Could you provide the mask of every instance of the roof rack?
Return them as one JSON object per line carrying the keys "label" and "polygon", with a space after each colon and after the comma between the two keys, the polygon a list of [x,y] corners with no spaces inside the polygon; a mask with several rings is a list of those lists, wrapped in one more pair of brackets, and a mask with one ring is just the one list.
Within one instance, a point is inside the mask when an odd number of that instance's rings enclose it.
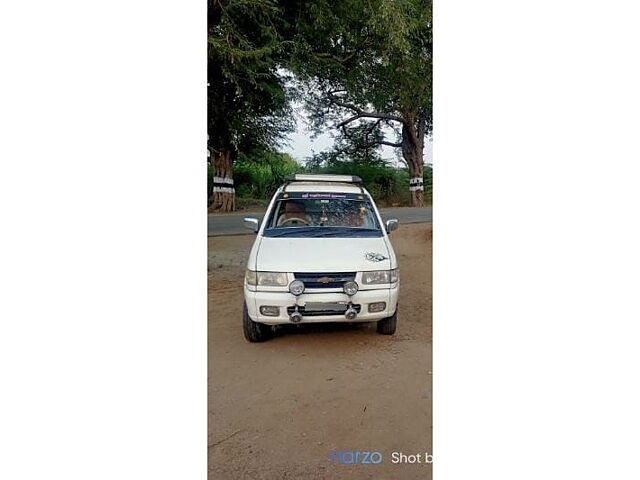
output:
{"label": "roof rack", "polygon": [[324,182],[331,183],[329,182],[342,183],[351,183],[358,186],[362,194],[365,194],[362,180],[360,177],[352,175],[319,174],[290,174],[285,177],[285,182],[281,191],[285,192],[288,185],[293,182],[302,182],[306,181],[317,182]]}
{"label": "roof rack", "polygon": [[285,176],[286,183],[302,181],[323,182],[352,183],[361,185],[362,181],[361,177],[350,175],[316,174],[292,174]]}

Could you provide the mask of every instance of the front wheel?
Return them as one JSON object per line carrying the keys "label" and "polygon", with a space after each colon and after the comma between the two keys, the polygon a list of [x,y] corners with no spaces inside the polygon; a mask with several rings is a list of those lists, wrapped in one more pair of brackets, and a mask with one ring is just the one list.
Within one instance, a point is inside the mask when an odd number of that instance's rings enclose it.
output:
{"label": "front wheel", "polygon": [[397,320],[398,309],[396,306],[396,310],[392,316],[378,321],[377,324],[377,333],[385,335],[392,335],[396,332]]}
{"label": "front wheel", "polygon": [[255,322],[249,317],[246,302],[243,306],[243,330],[245,338],[250,342],[263,342],[269,339],[273,336],[273,330],[271,326],[256,322]]}

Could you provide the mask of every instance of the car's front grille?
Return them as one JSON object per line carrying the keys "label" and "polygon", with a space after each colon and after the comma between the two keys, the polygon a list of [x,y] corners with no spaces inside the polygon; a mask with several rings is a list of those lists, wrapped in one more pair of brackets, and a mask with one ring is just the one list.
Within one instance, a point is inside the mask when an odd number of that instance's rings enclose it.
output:
{"label": "car's front grille", "polygon": [[344,284],[349,281],[354,281],[356,273],[354,272],[332,272],[328,273],[294,273],[295,278],[302,281],[305,285],[305,288],[342,288]]}
{"label": "car's front grille", "polygon": [[[308,317],[313,316],[326,316],[337,315],[344,316],[348,306],[344,305],[344,309],[340,308],[324,309],[316,309],[307,311],[304,307],[298,307],[298,311],[304,316]],[[358,314],[361,310],[361,304],[352,304],[353,307]],[[287,314],[289,315],[294,312],[295,307],[287,307]]]}

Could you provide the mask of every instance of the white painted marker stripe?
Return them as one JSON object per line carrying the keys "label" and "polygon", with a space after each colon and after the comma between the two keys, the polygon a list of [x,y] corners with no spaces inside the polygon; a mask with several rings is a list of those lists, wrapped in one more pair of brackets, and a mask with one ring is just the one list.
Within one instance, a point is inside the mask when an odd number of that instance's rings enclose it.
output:
{"label": "white painted marker stripe", "polygon": [[421,186],[410,186],[409,189],[411,191],[422,191],[425,189]]}
{"label": "white painted marker stripe", "polygon": [[234,183],[233,178],[225,177],[220,177],[214,176],[213,179],[214,183],[224,183],[233,185]]}
{"label": "white painted marker stripe", "polygon": [[213,192],[216,193],[235,193],[235,189],[231,187],[215,187],[214,185],[213,190]]}

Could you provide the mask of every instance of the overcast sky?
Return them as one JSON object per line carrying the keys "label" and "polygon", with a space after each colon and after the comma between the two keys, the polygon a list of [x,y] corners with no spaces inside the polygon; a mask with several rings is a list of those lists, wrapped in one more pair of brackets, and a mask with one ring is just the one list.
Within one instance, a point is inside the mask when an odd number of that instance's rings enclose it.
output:
{"label": "overcast sky", "polygon": [[[306,120],[306,112],[302,106],[294,107],[296,123],[296,131],[289,135],[289,144],[282,146],[281,150],[292,155],[300,164],[305,158],[309,157],[314,153],[318,153],[332,147],[334,140],[330,133],[325,133],[312,140],[312,133],[308,130]],[[382,158],[398,163],[396,159],[399,149],[386,146],[382,146]],[[432,142],[428,141],[425,146],[425,162],[432,163]],[[387,139],[390,141],[395,141],[392,131]]]}

